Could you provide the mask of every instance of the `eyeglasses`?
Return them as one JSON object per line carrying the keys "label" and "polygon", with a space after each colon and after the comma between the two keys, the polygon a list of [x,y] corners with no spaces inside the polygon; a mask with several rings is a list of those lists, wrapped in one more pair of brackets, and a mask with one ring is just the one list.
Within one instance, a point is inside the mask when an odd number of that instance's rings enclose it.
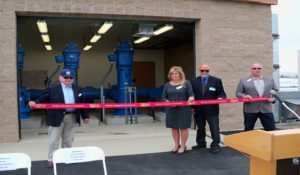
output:
{"label": "eyeglasses", "polygon": [[202,72],[209,72],[209,70],[199,70]]}
{"label": "eyeglasses", "polygon": [[263,68],[251,68],[254,70],[261,70]]}
{"label": "eyeglasses", "polygon": [[73,77],[64,77],[64,79],[69,79],[67,78],[72,79],[73,79]]}

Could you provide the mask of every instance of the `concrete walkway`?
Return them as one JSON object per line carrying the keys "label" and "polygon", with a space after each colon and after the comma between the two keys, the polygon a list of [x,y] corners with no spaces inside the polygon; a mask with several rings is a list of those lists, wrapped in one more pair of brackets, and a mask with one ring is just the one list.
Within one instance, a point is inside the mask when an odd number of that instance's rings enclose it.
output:
{"label": "concrete walkway", "polygon": [[[173,142],[170,129],[166,128],[164,122],[158,122],[156,121],[152,123],[145,123],[122,125],[111,125],[99,124],[101,125],[92,124],[84,125],[77,128],[73,147],[96,146],[101,147],[107,156],[109,156],[139,154],[149,153],[164,152],[170,151],[173,147]],[[22,129],[22,138],[20,142],[16,143],[4,143],[0,144],[0,153],[22,152],[27,154],[31,157],[32,161],[43,160],[47,160],[48,144],[47,127],[41,127],[43,128],[26,129]],[[187,144],[187,150],[190,150],[195,144],[196,130],[189,129],[189,133],[190,133]],[[207,141],[209,146],[211,141],[209,132],[208,134]],[[221,136],[221,140],[223,143],[223,136]]]}

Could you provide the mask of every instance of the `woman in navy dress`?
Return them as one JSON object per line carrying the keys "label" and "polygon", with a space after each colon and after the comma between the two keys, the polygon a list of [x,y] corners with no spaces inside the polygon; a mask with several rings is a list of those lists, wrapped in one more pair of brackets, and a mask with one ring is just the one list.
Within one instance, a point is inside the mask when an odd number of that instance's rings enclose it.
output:
{"label": "woman in navy dress", "polygon": [[[183,154],[186,148],[186,142],[188,138],[189,133],[188,132],[188,128],[190,128],[192,115],[190,106],[177,106],[173,107],[166,107],[166,127],[171,128],[172,132],[173,139],[175,144],[173,149],[171,151],[172,154],[176,153],[179,154]],[[173,101],[186,101],[190,102],[194,101],[194,96],[193,92],[192,87],[189,81],[185,80],[185,75],[181,67],[177,66],[173,66],[169,72],[168,77],[170,81],[165,84],[162,96],[162,100],[166,102]]]}

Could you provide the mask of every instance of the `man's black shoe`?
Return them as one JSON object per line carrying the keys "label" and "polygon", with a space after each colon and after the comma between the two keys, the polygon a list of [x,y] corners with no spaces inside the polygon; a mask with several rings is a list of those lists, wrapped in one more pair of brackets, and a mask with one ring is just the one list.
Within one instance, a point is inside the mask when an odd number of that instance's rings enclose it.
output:
{"label": "man's black shoe", "polygon": [[220,147],[212,147],[210,150],[212,154],[218,154],[219,150],[220,152]]}
{"label": "man's black shoe", "polygon": [[206,145],[194,145],[196,146],[192,146],[192,150],[198,150],[196,149],[206,148]]}

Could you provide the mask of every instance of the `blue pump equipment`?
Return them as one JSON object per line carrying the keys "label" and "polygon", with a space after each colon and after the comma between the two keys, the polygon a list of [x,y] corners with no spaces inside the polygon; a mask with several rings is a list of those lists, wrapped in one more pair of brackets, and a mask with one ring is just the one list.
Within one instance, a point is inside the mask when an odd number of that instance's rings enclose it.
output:
{"label": "blue pump equipment", "polygon": [[[55,58],[56,62],[58,65],[56,69],[46,81],[45,85],[46,87],[50,85],[53,78],[58,72],[60,69],[62,63],[64,63],[64,68],[67,69],[71,69],[73,72],[75,76],[76,74],[76,71],[79,67],[79,57],[81,53],[81,51],[77,48],[76,44],[71,42],[65,48],[62,53],[63,53],[63,56],[56,56]],[[29,89],[28,91],[31,96],[31,100],[37,99],[42,93],[44,91],[42,90]],[[74,78],[73,84],[76,84],[76,76]]]}
{"label": "blue pump equipment", "polygon": [[[87,87],[83,88],[83,95],[86,101],[91,101],[105,97],[105,99],[111,99],[118,103],[123,103],[128,102],[129,96],[124,94],[124,89],[132,87],[132,77],[133,59],[134,49],[130,45],[128,41],[121,41],[114,54],[107,57],[110,63],[110,67],[108,71],[101,81],[101,87],[103,87],[99,89],[92,87]],[[50,85],[51,80],[58,71],[62,62],[64,62],[64,67],[73,70],[76,76],[76,71],[79,67],[79,57],[81,52],[74,43],[69,43],[63,51],[63,56],[56,56],[55,59],[58,64],[57,68],[47,81],[46,86]],[[157,99],[161,98],[163,87],[158,88],[136,88],[136,98],[150,98]],[[116,60],[117,80],[118,84],[113,86],[109,89],[104,89],[103,86],[105,80],[110,73],[112,69],[113,64]],[[29,97],[33,100],[37,98],[42,94],[43,90],[35,90],[33,89],[26,91],[26,88],[24,88],[21,95],[25,97],[23,98],[25,99]],[[117,108],[113,114],[114,116],[118,116],[131,115],[125,112],[125,108]],[[18,53],[18,61],[19,59],[19,55],[22,56],[22,63],[25,51],[20,50],[20,54]],[[24,100],[24,105],[25,107],[26,102]],[[22,109],[25,111],[25,108]]]}
{"label": "blue pump equipment", "polygon": [[[27,93],[26,88],[25,86],[21,86],[21,82],[19,79],[19,86],[20,84],[19,93],[19,104],[20,118],[23,119],[28,119],[32,117],[30,116],[32,115],[28,114],[31,110],[29,106],[26,106],[27,102],[28,104],[28,99],[30,96],[28,92]],[[26,53],[26,51],[22,48],[20,44],[18,44],[17,64],[17,66],[19,77],[21,77],[21,70],[25,69],[24,68],[23,63],[24,57]]]}
{"label": "blue pump equipment", "polygon": [[[64,64],[64,68],[67,69],[71,69],[73,72],[73,74],[76,75],[76,71],[79,67],[79,57],[81,53],[81,52],[77,47],[75,43],[72,42],[67,45],[67,46],[63,51]],[[73,84],[76,84],[77,81],[76,76],[74,78]]]}
{"label": "blue pump equipment", "polygon": [[[104,95],[106,99],[112,99],[116,102],[121,103],[134,102],[127,99],[133,99],[133,94],[129,93],[125,93],[125,89],[132,88],[132,77],[133,61],[133,57],[134,49],[130,45],[128,41],[124,41],[120,41],[119,45],[115,51],[115,55],[109,55],[108,57],[110,64],[109,70],[101,81],[100,87],[100,91],[91,87],[85,88],[84,93],[86,99],[95,98],[92,96],[100,93],[101,100]],[[163,87],[158,88],[136,88],[136,98],[149,98],[157,99],[161,98],[162,90],[163,92]],[[118,84],[113,86],[111,89],[103,89],[104,80],[105,80],[111,71],[114,61],[116,61],[117,79]],[[117,108],[113,114],[115,116],[122,116],[127,115],[132,115],[136,110],[128,110],[125,108]]]}
{"label": "blue pump equipment", "polygon": [[[79,57],[81,53],[81,51],[77,48],[76,44],[71,42],[71,43],[68,44],[63,51],[63,56],[56,56],[55,59],[57,64],[58,62],[58,65],[56,69],[46,82],[46,86],[49,86],[51,82],[53,77],[57,74],[60,69],[62,61],[64,64],[64,69],[70,69],[72,70],[74,75],[76,75],[76,71],[79,67]],[[74,84],[76,84],[76,77],[74,77],[73,85]]]}
{"label": "blue pump equipment", "polygon": [[[117,90],[116,94],[117,94],[116,98],[114,98],[115,101],[119,103],[125,103],[126,94],[124,93],[126,87],[132,87],[132,78],[133,60],[133,56],[134,50],[129,44],[127,41],[120,41],[119,45],[115,51],[115,55],[110,55],[109,58],[111,57],[116,58],[117,80],[118,84],[117,85]],[[125,113],[126,108],[117,108],[114,114],[116,116],[124,116],[126,112]]]}

